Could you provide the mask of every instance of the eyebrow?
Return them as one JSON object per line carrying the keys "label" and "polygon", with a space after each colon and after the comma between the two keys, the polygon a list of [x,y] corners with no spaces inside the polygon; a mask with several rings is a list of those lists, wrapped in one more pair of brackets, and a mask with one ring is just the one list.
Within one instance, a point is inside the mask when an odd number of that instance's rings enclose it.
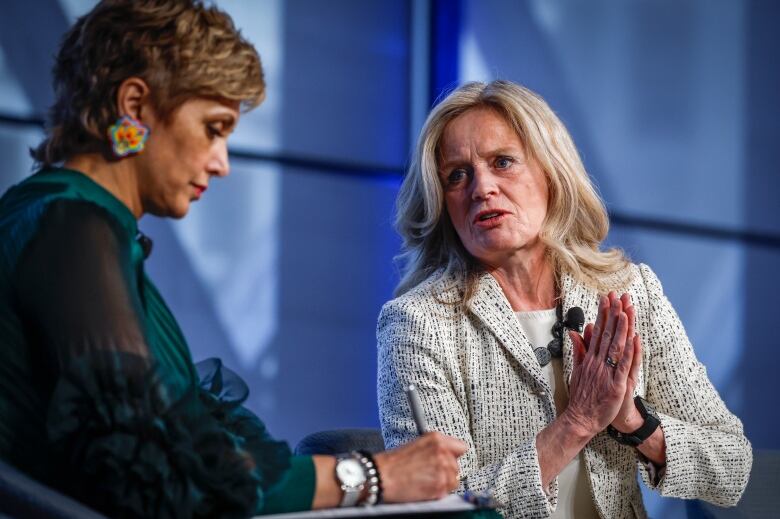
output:
{"label": "eyebrow", "polygon": [[[521,158],[525,159],[525,151],[523,148],[509,147],[502,147],[490,151],[485,155],[492,157],[503,155],[521,155]],[[468,160],[457,159],[456,159],[440,163],[440,169],[445,170],[455,166],[468,163]]]}

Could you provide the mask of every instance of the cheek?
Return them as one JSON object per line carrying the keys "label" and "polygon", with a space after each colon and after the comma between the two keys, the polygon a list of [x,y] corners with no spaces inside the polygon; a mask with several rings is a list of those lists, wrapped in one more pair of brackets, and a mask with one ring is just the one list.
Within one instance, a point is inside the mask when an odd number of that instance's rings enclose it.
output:
{"label": "cheek", "polygon": [[468,206],[463,199],[463,196],[457,192],[445,193],[445,206],[449,215],[451,222],[457,229],[463,225],[467,218]]}

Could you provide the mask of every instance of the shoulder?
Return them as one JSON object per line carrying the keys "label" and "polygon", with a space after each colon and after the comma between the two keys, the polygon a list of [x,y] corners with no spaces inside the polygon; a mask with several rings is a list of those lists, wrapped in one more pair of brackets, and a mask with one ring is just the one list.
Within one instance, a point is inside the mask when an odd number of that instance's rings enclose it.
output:
{"label": "shoulder", "polygon": [[663,288],[660,280],[656,274],[648,265],[642,263],[635,266],[637,269],[641,278],[642,283],[647,291],[654,294],[663,294]]}
{"label": "shoulder", "polygon": [[651,267],[643,263],[631,263],[626,268],[626,277],[627,283],[626,290],[633,295],[650,298],[653,298],[663,294],[663,288],[659,279]]}
{"label": "shoulder", "polygon": [[104,208],[97,204],[87,200],[64,198],[56,198],[48,201],[41,207],[34,235],[34,239],[53,240],[63,244],[67,243],[110,244],[116,245],[125,241],[130,238],[123,229],[119,221]]}
{"label": "shoulder", "polygon": [[636,307],[649,309],[653,302],[663,297],[663,288],[659,279],[651,267],[643,263],[627,263],[625,267],[616,272],[599,276],[594,282],[578,280],[571,274],[564,274],[562,281],[564,290],[571,293],[575,299],[579,298],[583,302],[598,299],[599,294],[605,294],[609,291],[620,293],[626,292],[630,295]]}
{"label": "shoulder", "polygon": [[[41,192],[35,189],[37,185],[26,185],[22,184],[8,192],[0,206],[0,242],[3,256],[13,264],[35,244],[52,244],[54,248],[44,247],[47,251],[58,250],[64,252],[77,248],[79,244],[86,246],[96,243],[110,244],[115,246],[122,241],[126,241],[121,225],[110,213],[100,206],[88,200],[71,198],[52,191]],[[71,242],[75,247],[60,247]],[[74,253],[83,253],[85,250],[74,250]]]}
{"label": "shoulder", "polygon": [[[651,267],[643,263],[631,265],[634,275],[628,291],[632,297],[632,302],[637,309],[637,326],[647,334],[649,329],[661,323],[667,328],[671,329],[680,326],[676,313],[665,294],[660,280]],[[647,336],[646,346],[650,348],[651,339]]]}
{"label": "shoulder", "polygon": [[464,322],[462,312],[462,292],[460,284],[442,272],[438,272],[407,292],[385,304],[380,313],[377,324],[377,338],[380,349],[405,345],[403,349],[407,352],[409,344],[416,344],[426,348],[431,348],[444,342],[448,343],[454,340]]}
{"label": "shoulder", "polygon": [[613,273],[603,275],[599,277],[599,284],[606,290],[614,290],[618,292],[626,291],[643,293],[644,292],[660,290],[661,288],[660,282],[654,272],[647,264],[641,263],[627,263],[625,267]]}
{"label": "shoulder", "polygon": [[462,282],[447,274],[443,270],[439,270],[408,291],[384,304],[380,316],[380,320],[384,317],[390,317],[397,314],[412,314],[422,316],[441,316],[452,315],[458,312],[463,293],[463,286]]}

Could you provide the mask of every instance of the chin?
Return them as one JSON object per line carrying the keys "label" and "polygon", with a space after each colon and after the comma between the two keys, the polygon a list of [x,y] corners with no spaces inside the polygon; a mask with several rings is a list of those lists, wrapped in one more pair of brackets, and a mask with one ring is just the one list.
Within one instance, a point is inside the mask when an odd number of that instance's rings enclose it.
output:
{"label": "chin", "polygon": [[181,219],[185,217],[188,213],[189,209],[189,203],[183,208],[175,208],[170,211],[167,216],[174,219]]}
{"label": "chin", "polygon": [[180,219],[184,217],[188,213],[190,204],[189,203],[182,205],[176,205],[164,207],[155,208],[148,211],[148,213],[153,215],[157,217]]}

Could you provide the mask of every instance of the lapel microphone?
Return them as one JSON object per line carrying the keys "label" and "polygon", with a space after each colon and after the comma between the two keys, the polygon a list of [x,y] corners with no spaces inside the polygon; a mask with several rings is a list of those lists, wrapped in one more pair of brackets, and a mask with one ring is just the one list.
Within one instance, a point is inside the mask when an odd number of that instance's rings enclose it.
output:
{"label": "lapel microphone", "polygon": [[552,332],[553,338],[546,347],[538,347],[533,350],[541,366],[547,365],[551,360],[551,358],[562,358],[563,332],[564,328],[581,333],[584,322],[584,313],[581,307],[571,307],[566,313],[566,318],[563,320],[562,311],[562,306],[559,304],[556,308],[557,319],[552,328]]}
{"label": "lapel microphone", "polygon": [[575,306],[570,308],[567,312],[565,321],[563,321],[563,326],[566,328],[579,333],[582,333],[585,319],[583,310],[579,307]]}

